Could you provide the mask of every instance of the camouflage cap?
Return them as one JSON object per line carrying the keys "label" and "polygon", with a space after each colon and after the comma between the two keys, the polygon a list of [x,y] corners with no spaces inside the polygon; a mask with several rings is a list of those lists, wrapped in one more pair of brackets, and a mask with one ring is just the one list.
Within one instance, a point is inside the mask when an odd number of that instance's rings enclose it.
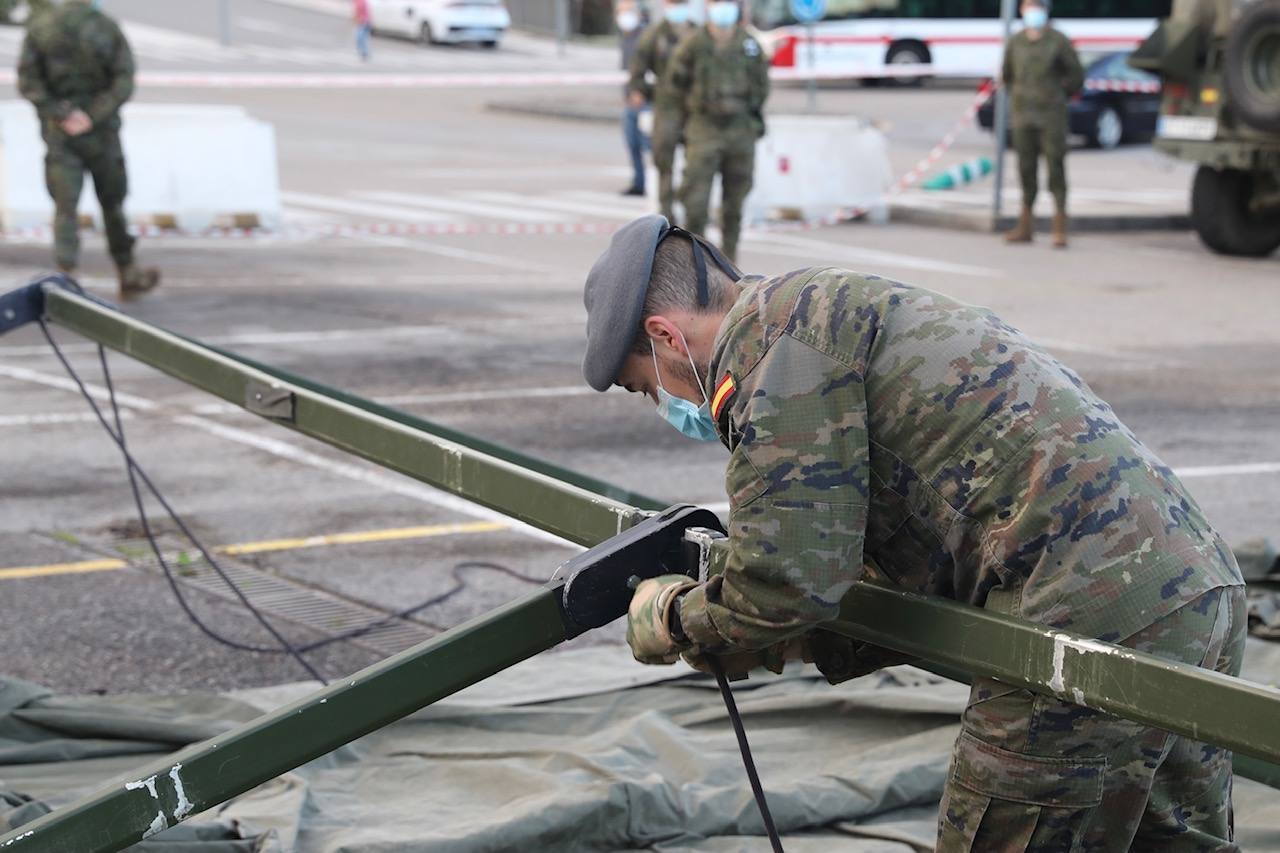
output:
{"label": "camouflage cap", "polygon": [[584,303],[587,310],[587,348],[583,366],[583,374],[588,384],[597,391],[606,391],[611,387],[631,348],[641,317],[657,246],[670,227],[666,217],[654,214],[635,219],[615,233],[608,248],[592,267],[585,284]]}

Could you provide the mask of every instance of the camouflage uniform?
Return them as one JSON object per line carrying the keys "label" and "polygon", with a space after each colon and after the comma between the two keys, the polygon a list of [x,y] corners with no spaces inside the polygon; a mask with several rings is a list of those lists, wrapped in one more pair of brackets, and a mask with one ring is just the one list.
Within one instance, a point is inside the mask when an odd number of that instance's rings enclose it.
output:
{"label": "camouflage uniform", "polygon": [[741,225],[742,205],[752,186],[756,140],[764,134],[763,108],[769,89],[767,62],[757,41],[739,26],[721,46],[705,26],[680,43],[670,63],[665,84],[669,91],[684,93],[682,123],[686,160],[680,196],[686,212],[685,228],[699,235],[705,231],[713,179],[717,173],[721,175],[723,251],[731,259],[735,259]]}
{"label": "camouflage uniform", "polygon": [[1038,191],[1038,158],[1043,155],[1048,166],[1049,186],[1058,210],[1065,211],[1067,188],[1065,173],[1065,159],[1067,147],[1067,97],[1080,89],[1083,84],[1084,72],[1070,39],[1052,27],[1045,27],[1038,39],[1031,39],[1025,30],[1011,37],[1004,57],[1002,78],[1011,93],[1011,122],[1014,145],[1018,158],[1024,205],[1028,210],[1032,207]]}
{"label": "camouflage uniform", "polygon": [[[656,26],[648,28],[641,37],[630,61],[628,91],[640,93],[652,107],[654,121],[650,147],[655,167],[660,175],[658,193],[661,213],[675,223],[673,208],[674,200],[673,176],[674,158],[681,132],[680,94],[666,85],[665,73],[671,57],[680,41],[694,31],[691,25],[675,25],[665,20]],[[653,75],[655,83],[649,83],[649,74]]]}
{"label": "camouflage uniform", "polygon": [[[901,588],[999,609],[1020,618],[1226,672],[1237,673],[1244,628],[1241,577],[1232,555],[1172,471],[1136,438],[1078,376],[991,313],[924,290],[842,270],[810,268],[768,280],[751,276],[719,329],[706,382],[719,435],[732,453],[725,478],[730,499],[729,552],[725,573],[689,590],[677,604],[679,628],[696,651],[772,648],[836,616],[840,601],[868,561],[879,579]],[[1132,837],[1195,841],[1179,849],[1212,849],[1229,836],[1230,757],[1223,751],[1054,699],[980,680],[975,685],[954,756],[941,819],[941,849],[1126,850]],[[816,646],[811,656],[836,681],[855,671],[832,671]]]}
{"label": "camouflage uniform", "polygon": [[[29,25],[18,69],[20,93],[35,105],[46,144],[46,183],[55,204],[55,260],[60,267],[72,270],[78,263],[79,245],[77,208],[86,170],[93,176],[111,255],[117,266],[125,269],[132,263],[134,239],[129,234],[123,206],[127,193],[127,176],[119,134],[121,106],[131,97],[134,87],[134,62],[128,43],[116,23],[83,0],[68,0],[61,6],[35,16]],[[79,136],[68,136],[58,124],[78,107],[93,120],[93,129]]]}

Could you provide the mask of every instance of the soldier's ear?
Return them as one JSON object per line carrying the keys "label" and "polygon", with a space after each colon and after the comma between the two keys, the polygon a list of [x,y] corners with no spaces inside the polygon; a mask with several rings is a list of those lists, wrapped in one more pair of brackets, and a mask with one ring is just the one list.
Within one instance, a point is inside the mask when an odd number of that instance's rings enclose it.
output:
{"label": "soldier's ear", "polygon": [[683,352],[680,335],[676,326],[670,319],[662,315],[652,315],[644,321],[643,327],[650,340],[652,346],[656,352],[660,352],[665,348],[673,349],[679,353]]}

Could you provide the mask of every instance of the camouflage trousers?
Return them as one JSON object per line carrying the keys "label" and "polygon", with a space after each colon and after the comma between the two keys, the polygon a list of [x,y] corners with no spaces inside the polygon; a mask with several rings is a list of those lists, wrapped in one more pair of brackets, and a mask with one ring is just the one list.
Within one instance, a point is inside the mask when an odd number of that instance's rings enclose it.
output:
{"label": "camouflage trousers", "polygon": [[[1115,851],[1238,851],[1233,841],[1231,752],[1210,745],[988,679],[976,679],[953,755],[939,815],[938,851],[1030,851],[1034,853],[1095,853]],[[1239,674],[1245,643],[1246,605],[1243,587],[1214,589],[1123,641],[1118,645],[1233,675]]]}
{"label": "camouflage trousers", "polygon": [[1067,192],[1065,161],[1067,149],[1067,136],[1065,127],[1055,125],[1015,127],[1012,132],[1014,148],[1017,154],[1024,206],[1029,208],[1033,206],[1038,193],[1038,166],[1041,155],[1047,164],[1049,189],[1059,210],[1065,211]]}
{"label": "camouflage trousers", "polygon": [[720,174],[722,194],[721,206],[722,250],[730,260],[735,260],[741,228],[743,203],[753,184],[756,132],[734,123],[721,128],[700,126],[694,120],[686,129],[685,162],[681,195],[686,214],[685,228],[696,234],[704,234],[708,222],[711,190],[716,173]]}
{"label": "camouflage trousers", "polygon": [[77,267],[80,245],[79,236],[78,207],[86,171],[92,175],[103,218],[110,254],[119,267],[132,262],[134,239],[129,233],[123,206],[128,190],[126,168],[118,129],[98,128],[78,137],[71,137],[54,129],[46,129],[46,185],[55,205],[54,234],[56,263],[65,270]]}
{"label": "camouflage trousers", "polygon": [[650,145],[653,162],[658,174],[658,198],[661,212],[670,222],[675,223],[674,208],[675,195],[673,176],[675,153],[680,141],[681,129],[678,111],[655,108],[653,112],[654,122]]}

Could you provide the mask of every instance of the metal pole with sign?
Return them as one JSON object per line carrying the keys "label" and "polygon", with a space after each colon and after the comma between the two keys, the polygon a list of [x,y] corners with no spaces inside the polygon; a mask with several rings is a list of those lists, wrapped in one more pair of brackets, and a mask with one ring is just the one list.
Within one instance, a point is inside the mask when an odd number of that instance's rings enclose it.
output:
{"label": "metal pole with sign", "polygon": [[[996,141],[996,153],[994,161],[994,187],[992,229],[997,230],[1000,226],[1002,215],[1002,198],[1004,174],[1004,163],[1009,127],[1009,107],[1008,92],[1003,84],[1001,69],[997,69],[995,80],[996,89],[994,93],[995,100],[994,133]],[[1015,6],[1015,0],[1002,0],[1001,9],[1003,32],[1002,69],[1004,51],[1007,51],[1012,29]]]}
{"label": "metal pole with sign", "polygon": [[810,113],[816,111],[816,41],[813,24],[824,17],[826,9],[826,0],[790,0],[790,10],[794,19],[805,26],[805,36],[808,48],[809,74],[807,108]]}

